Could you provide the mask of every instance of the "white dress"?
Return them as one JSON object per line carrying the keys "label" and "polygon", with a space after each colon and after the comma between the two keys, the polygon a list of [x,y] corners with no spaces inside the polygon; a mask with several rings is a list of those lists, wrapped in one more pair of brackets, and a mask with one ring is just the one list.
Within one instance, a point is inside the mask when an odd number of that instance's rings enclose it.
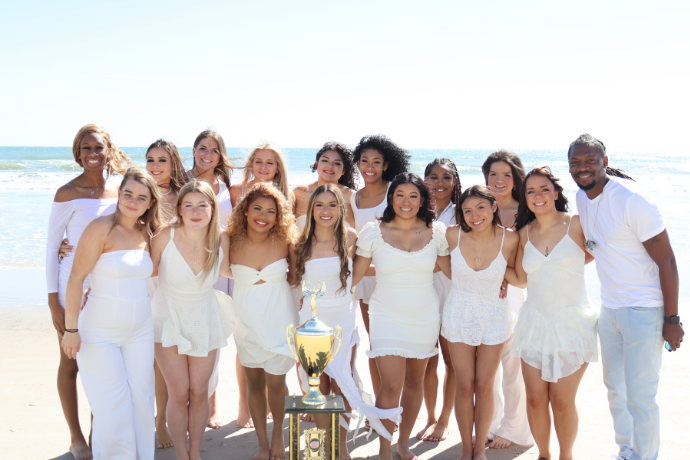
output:
{"label": "white dress", "polygon": [[486,269],[477,271],[469,267],[460,250],[460,241],[463,231],[458,232],[458,245],[451,251],[452,279],[452,287],[444,307],[441,334],[450,342],[460,342],[473,346],[502,344],[511,336],[514,319],[514,315],[506,299],[499,299],[500,288],[505,276],[507,264],[502,252],[506,229],[503,229],[503,236],[500,249],[496,257]]}
{"label": "white dress", "polygon": [[[53,202],[48,227],[46,258],[46,277],[48,293],[58,293],[59,304],[64,308],[67,282],[69,278],[74,258],[74,252],[59,262],[58,254],[63,238],[67,238],[76,251],[81,235],[88,224],[98,217],[109,215],[115,211],[118,198],[99,199],[81,198],[65,202]],[[90,279],[88,276],[84,282],[84,289],[90,288]]]}
{"label": "white dress", "polygon": [[143,250],[119,250],[101,254],[91,272],[91,292],[80,316],[78,325],[82,342],[77,358],[81,379],[93,416],[92,452],[95,460],[153,460],[155,447],[154,388],[154,346],[150,304],[147,282],[153,271],[153,265],[148,252]]}
{"label": "white dress", "polygon": [[515,337],[510,353],[531,366],[541,370],[541,376],[544,381],[554,382],[575,372],[586,362],[596,362],[598,358],[597,335],[597,325],[599,310],[590,303],[587,293],[584,276],[585,264],[585,253],[567,233],[546,257],[538,251],[529,239],[529,224],[527,230],[528,241],[525,246],[523,261],[523,267],[528,277],[528,297],[520,312],[515,331]]}
{"label": "white dress", "polygon": [[[268,373],[275,375],[284,375],[295,365],[296,361],[288,346],[286,332],[289,325],[298,326],[299,317],[297,309],[294,304],[287,278],[288,263],[286,259],[281,259],[265,267],[260,271],[244,265],[232,264],[231,267],[235,283],[233,300],[236,311],[237,319],[234,337],[242,366],[252,368],[262,368]],[[265,283],[255,284],[261,280]]]}
{"label": "white dress", "polygon": [[[434,273],[434,286],[439,297],[439,304],[442,316],[443,310],[447,296],[450,291],[452,284],[451,280],[441,271]],[[452,225],[456,225],[456,206],[451,202],[439,215],[436,220],[436,221],[444,224],[447,228]]]}
{"label": "white dress", "polygon": [[439,301],[433,283],[433,272],[438,256],[448,255],[448,246],[445,235],[445,226],[438,222],[433,222],[432,238],[424,248],[414,252],[408,252],[394,247],[383,240],[378,222],[371,222],[364,227],[358,239],[356,254],[365,257],[371,257],[376,269],[376,285],[369,304],[370,332],[371,351],[367,351],[367,355],[372,358],[388,355],[394,355],[410,358],[424,359],[436,355],[440,324]]}
{"label": "white dress", "polygon": [[[400,421],[401,408],[387,409],[376,409],[374,400],[365,390],[356,368],[351,367],[351,358],[360,340],[356,322],[356,310],[351,292],[352,270],[352,259],[348,260],[350,272],[346,288],[341,290],[340,271],[340,258],[336,256],[308,260],[305,264],[304,280],[313,284],[322,281],[326,283],[326,294],[317,300],[316,317],[331,327],[341,326],[343,340],[340,350],[332,362],[327,365],[325,373],[337,382],[352,409],[350,425],[345,424],[344,418],[340,418],[341,425],[350,431],[361,423],[362,417],[366,417],[372,428],[389,440],[391,436],[380,421],[381,418],[388,418],[396,422]],[[306,298],[300,312],[299,324],[303,324],[311,318],[310,300]],[[300,365],[299,369],[303,390],[308,392],[308,376]],[[339,345],[336,341],[335,348]]]}
{"label": "white dress", "polygon": [[227,346],[227,338],[232,334],[235,323],[234,308],[230,297],[213,289],[214,282],[218,277],[223,250],[219,248],[218,261],[206,278],[202,280],[203,270],[195,276],[190,267],[180,253],[174,241],[175,228],[171,228],[170,239],[161,256],[158,279],[159,284],[152,301],[155,341],[165,347],[177,346],[179,354],[198,357],[206,357],[210,351]]}
{"label": "white dress", "polygon": [[[358,192],[351,193],[351,206],[355,222],[355,229],[359,235],[362,231],[365,225],[371,222],[377,222],[378,218],[382,217],[383,213],[387,206],[387,193],[383,201],[375,207],[363,209],[358,208],[357,202]],[[355,288],[355,298],[362,301],[364,303],[369,304],[376,284],[376,280],[374,276],[364,276]]]}

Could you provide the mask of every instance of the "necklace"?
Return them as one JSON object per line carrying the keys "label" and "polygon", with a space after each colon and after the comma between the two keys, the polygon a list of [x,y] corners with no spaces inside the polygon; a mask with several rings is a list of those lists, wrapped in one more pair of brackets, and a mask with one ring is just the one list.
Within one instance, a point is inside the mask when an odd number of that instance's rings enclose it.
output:
{"label": "necklace", "polygon": [[[168,190],[169,191],[165,193],[161,193],[161,196],[165,196],[170,194],[172,190],[172,189],[169,185]],[[159,186],[159,189],[164,188]]]}
{"label": "necklace", "polygon": [[182,232],[189,245],[193,247],[194,251],[194,258],[193,263],[195,264],[197,263],[196,252],[199,247],[205,242],[206,238],[204,238],[200,244],[196,246],[193,245],[186,234],[184,227],[183,226],[182,231]]}
{"label": "necklace", "polygon": [[98,188],[94,189],[85,182],[82,176],[80,176],[80,178],[86,187],[90,189],[91,190],[90,195],[91,196],[97,191],[101,189],[104,185],[105,184],[105,180],[103,180],[103,182]]}
{"label": "necklace", "polygon": [[315,238],[315,246],[318,245],[325,245],[324,249],[323,247],[323,252],[326,253],[335,246],[335,238],[333,239],[321,241]]}
{"label": "necklace", "polygon": [[587,230],[590,236],[586,236],[585,246],[590,253],[593,253],[594,249],[596,248],[597,244],[593,239],[593,234],[596,228],[596,224],[598,217],[599,207],[604,198],[603,194],[603,190],[599,197],[599,201],[597,205],[597,210],[595,216],[594,224],[591,233],[589,230],[588,212],[588,208],[589,202],[585,206],[585,211],[584,215],[587,225],[586,224]]}

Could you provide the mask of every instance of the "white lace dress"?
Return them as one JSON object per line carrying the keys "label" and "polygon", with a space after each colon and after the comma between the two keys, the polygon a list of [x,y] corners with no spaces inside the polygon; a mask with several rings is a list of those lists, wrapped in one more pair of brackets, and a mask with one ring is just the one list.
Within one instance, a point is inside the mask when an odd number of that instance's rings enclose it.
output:
{"label": "white lace dress", "polygon": [[433,282],[433,273],[438,256],[448,255],[448,246],[445,235],[445,225],[434,221],[432,237],[428,244],[418,251],[408,252],[394,247],[383,240],[378,222],[371,222],[364,227],[357,241],[357,255],[371,257],[376,269],[376,285],[369,304],[370,333],[371,351],[366,351],[369,357],[395,355],[409,358],[424,359],[436,355],[440,324],[439,301]]}
{"label": "white lace dress", "polygon": [[599,309],[592,305],[587,294],[584,276],[585,253],[567,233],[546,257],[529,240],[529,225],[527,231],[528,240],[526,244],[523,259],[523,267],[528,276],[528,298],[520,311],[515,330],[515,335],[510,354],[520,358],[529,365],[541,370],[543,381],[554,382],[575,372],[586,362],[594,362],[598,361],[597,330]]}
{"label": "white lace dress", "polygon": [[514,313],[507,300],[499,298],[500,288],[504,278],[507,264],[502,252],[506,229],[503,229],[503,237],[498,255],[485,270],[476,271],[469,266],[460,250],[460,239],[463,233],[461,229],[458,236],[458,246],[451,251],[452,287],[444,306],[441,333],[449,342],[461,342],[472,346],[501,344],[511,336],[514,319]]}
{"label": "white lace dress", "polygon": [[158,286],[151,302],[153,312],[154,340],[166,347],[178,346],[178,353],[198,357],[206,357],[210,351],[227,346],[227,338],[232,334],[235,324],[235,316],[232,298],[212,288],[218,277],[223,253],[220,247],[218,261],[211,272],[202,281],[203,271],[195,275],[174,244],[174,227],[170,235],[170,240],[162,253],[159,267]]}

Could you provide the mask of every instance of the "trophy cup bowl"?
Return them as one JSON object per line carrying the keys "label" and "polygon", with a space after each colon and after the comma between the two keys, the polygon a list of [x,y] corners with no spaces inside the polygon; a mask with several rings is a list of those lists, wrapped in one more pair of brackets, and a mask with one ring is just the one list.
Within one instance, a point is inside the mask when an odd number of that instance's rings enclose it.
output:
{"label": "trophy cup bowl", "polygon": [[[293,325],[288,326],[286,332],[288,343],[293,354],[306,372],[309,377],[309,392],[302,397],[303,404],[311,406],[320,406],[326,404],[326,399],[319,389],[320,377],[326,367],[338,353],[342,340],[342,329],[338,326],[334,329],[325,324],[316,317],[316,298],[325,295],[325,283],[321,282],[316,288],[307,287],[303,281],[302,291],[305,297],[311,297],[312,318],[293,330]],[[334,352],[335,338],[338,338],[338,345]]]}

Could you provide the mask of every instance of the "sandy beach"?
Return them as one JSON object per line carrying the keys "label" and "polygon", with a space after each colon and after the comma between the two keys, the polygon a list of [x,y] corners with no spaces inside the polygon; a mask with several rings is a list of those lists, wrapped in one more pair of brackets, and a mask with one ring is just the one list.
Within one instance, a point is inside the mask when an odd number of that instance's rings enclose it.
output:
{"label": "sandy beach", "polygon": [[[46,304],[0,308],[0,348],[7,351],[0,360],[0,374],[5,382],[0,389],[0,442],[3,447],[1,458],[48,459],[72,460],[72,456],[67,452],[69,435],[62,413],[55,383],[58,360],[57,340]],[[658,399],[661,409],[662,444],[660,458],[684,458],[689,436],[690,416],[687,411],[690,406],[690,354],[685,350],[679,353],[664,353]],[[231,341],[230,346],[222,350],[220,383],[217,395],[223,424],[219,429],[207,429],[202,452],[204,460],[237,459],[251,459],[258,447],[254,430],[236,428],[238,394],[235,379],[235,343]],[[583,460],[608,459],[617,452],[612,422],[608,407],[600,363],[592,363],[586,373],[577,398],[581,425],[575,448],[575,458]],[[421,459],[449,460],[458,458],[460,438],[453,416],[449,438],[441,443],[422,442],[414,439],[413,450]],[[365,429],[361,429],[349,443],[353,458],[377,458],[378,441],[375,433],[367,441]],[[488,449],[487,456],[490,460],[518,459],[533,460],[537,458],[537,449],[526,446],[513,446],[502,450]],[[90,427],[88,403],[80,385],[80,412],[83,429]],[[364,379],[367,366],[362,348],[369,345],[363,340],[358,354],[357,365]],[[174,460],[174,449],[157,450],[156,459]],[[298,391],[297,379],[293,370],[288,376],[288,384],[291,394]],[[422,408],[413,434],[424,426],[426,414]],[[553,432],[551,453],[556,460],[558,451],[556,438]],[[287,418],[283,424],[287,436]],[[369,380],[364,383],[371,389]]]}

